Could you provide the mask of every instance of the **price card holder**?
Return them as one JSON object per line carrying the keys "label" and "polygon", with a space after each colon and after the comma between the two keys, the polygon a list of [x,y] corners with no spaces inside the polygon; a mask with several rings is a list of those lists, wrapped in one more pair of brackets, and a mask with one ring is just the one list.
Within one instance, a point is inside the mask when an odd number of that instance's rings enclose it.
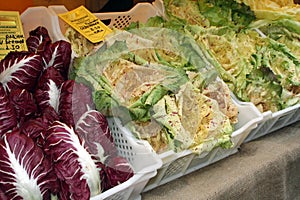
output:
{"label": "price card holder", "polygon": [[27,51],[26,41],[23,30],[22,24],[20,18],[19,12],[17,11],[0,11],[0,59],[2,59],[11,51]]}
{"label": "price card holder", "polygon": [[93,43],[97,43],[103,41],[106,35],[112,32],[112,30],[107,26],[86,8],[83,6],[81,6],[77,8],[66,13],[60,14],[59,13],[59,17],[67,23],[73,28],[85,37],[91,42]]}

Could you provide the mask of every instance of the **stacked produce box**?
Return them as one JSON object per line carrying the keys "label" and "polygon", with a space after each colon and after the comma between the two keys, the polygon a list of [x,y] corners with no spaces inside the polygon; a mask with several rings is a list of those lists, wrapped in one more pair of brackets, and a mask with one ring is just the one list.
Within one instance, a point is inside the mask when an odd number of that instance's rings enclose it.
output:
{"label": "stacked produce box", "polygon": [[[41,69],[36,72],[35,79],[37,86],[32,82],[28,91],[30,99],[36,109],[25,116],[20,115],[4,132],[5,149],[16,140],[26,140],[19,135],[26,132],[26,138],[39,151],[39,155],[45,154],[44,162],[52,163],[49,167],[49,184],[41,188],[45,199],[55,196],[63,199],[74,192],[74,199],[138,199],[141,192],[149,190],[236,153],[243,142],[247,142],[299,120],[299,91],[298,30],[299,25],[295,14],[288,9],[267,11],[253,2],[188,0],[157,0],[153,3],[139,3],[131,11],[119,13],[94,13],[114,31],[102,42],[93,44],[60,19],[57,14],[68,12],[64,6],[35,7],[29,8],[21,15],[24,30],[32,61],[39,60]],[[26,59],[29,53],[14,57],[13,53],[1,62],[3,68],[14,69],[20,65],[19,73],[26,73],[26,67],[31,68],[27,61],[24,66],[19,63]],[[2,92],[5,101],[12,102],[13,92],[18,86],[12,78],[13,83],[5,84]],[[44,122],[38,132],[30,125]],[[14,180],[9,175],[5,178],[13,183],[4,186],[13,188]],[[69,177],[67,171],[79,175]],[[297,5],[290,3],[290,7],[297,10]],[[18,151],[13,151],[12,155],[18,155]],[[15,110],[11,106],[5,110]],[[88,158],[84,164],[83,157]]]}

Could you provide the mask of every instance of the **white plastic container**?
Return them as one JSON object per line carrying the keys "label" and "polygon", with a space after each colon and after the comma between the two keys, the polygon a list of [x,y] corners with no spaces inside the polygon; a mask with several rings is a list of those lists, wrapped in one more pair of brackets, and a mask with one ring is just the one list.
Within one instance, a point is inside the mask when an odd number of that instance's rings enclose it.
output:
{"label": "white plastic container", "polygon": [[52,15],[48,8],[44,6],[39,6],[35,7],[30,7],[25,10],[21,15],[21,19],[23,27],[25,38],[28,38],[29,34],[29,32],[35,29],[39,26],[43,26],[47,28],[50,38],[54,40],[55,36],[56,38],[56,33],[53,32],[52,24],[52,20],[51,19]]}
{"label": "white plastic container", "polygon": [[[105,23],[108,27],[121,29],[128,26],[130,23],[139,21],[140,22],[146,22],[150,17],[155,16],[159,14],[158,12],[152,4],[148,3],[139,3],[130,10],[126,12],[121,12],[99,13],[94,13],[94,15]],[[54,6],[49,6],[49,11],[52,17],[51,22],[52,20],[52,25],[51,29],[55,33],[54,37],[54,41],[55,40],[65,39],[66,23],[57,16],[59,14],[64,13],[68,11],[64,6],[58,5],[52,5]]]}
{"label": "white plastic container", "polygon": [[[295,105],[276,112],[267,111],[262,113],[262,119],[259,123],[258,121],[257,127],[252,130],[251,131],[245,139],[244,142],[245,143],[249,142],[264,136],[272,133],[282,128],[292,124],[298,121],[300,121],[300,103]],[[237,101],[240,105],[242,102],[238,100],[234,96],[236,103]]]}
{"label": "white plastic container", "polygon": [[114,139],[114,142],[118,149],[119,154],[127,159],[131,164],[135,172],[134,176],[125,182],[106,191],[101,194],[90,199],[93,200],[106,200],[110,199],[113,200],[140,199],[140,195],[143,189],[149,180],[157,174],[157,170],[162,166],[162,161],[158,156],[153,150],[149,143],[144,141],[138,140],[126,129],[122,127],[120,120],[115,118],[109,118],[108,121],[110,129]]}
{"label": "white plastic container", "polygon": [[249,142],[256,139],[269,134],[275,131],[287,126],[300,120],[300,104],[295,105],[287,108],[273,113],[269,111],[262,113],[263,115],[263,119],[260,123],[259,121],[257,128],[253,129],[245,140],[244,142]]}
{"label": "white plastic container", "polygon": [[[257,123],[263,119],[261,113],[250,103],[238,103],[239,113],[239,121],[235,128],[235,131],[232,136],[232,140],[234,145],[233,148],[229,149],[216,148],[210,152],[205,152],[199,155],[194,154],[189,150],[178,153],[171,151],[166,152],[159,155],[163,163],[162,167],[158,169],[158,174],[149,181],[143,191],[149,190],[189,173],[213,163],[237,152],[240,146],[248,135],[257,125]],[[94,13],[97,17],[105,22],[109,27],[122,29],[127,26],[132,22],[146,22],[148,18],[158,15],[161,15],[163,7],[162,2],[158,0],[153,3],[152,5],[148,3],[140,3],[131,10],[127,12],[117,13]],[[57,14],[67,12],[66,8],[62,6],[50,6],[49,9],[55,17],[53,17],[53,32],[55,32],[56,38],[58,40],[64,38],[65,27],[65,23],[57,17]],[[125,130],[121,132],[127,132],[121,125],[119,128]],[[110,23],[106,23],[108,19]],[[156,7],[160,7],[157,10]]]}
{"label": "white plastic container", "polygon": [[[152,4],[148,3],[138,3],[130,10],[126,12],[121,12],[99,13],[94,13],[94,15],[109,27],[112,28],[122,29],[128,25],[133,22],[146,22],[150,17],[155,16],[159,14],[157,10]],[[48,6],[51,17],[52,26],[50,27],[54,35],[54,41],[61,40],[68,40],[65,36],[66,31],[69,26],[63,20],[58,17],[58,14],[64,13],[68,11],[65,6],[58,5]],[[72,55],[74,57],[79,57],[75,49]]]}

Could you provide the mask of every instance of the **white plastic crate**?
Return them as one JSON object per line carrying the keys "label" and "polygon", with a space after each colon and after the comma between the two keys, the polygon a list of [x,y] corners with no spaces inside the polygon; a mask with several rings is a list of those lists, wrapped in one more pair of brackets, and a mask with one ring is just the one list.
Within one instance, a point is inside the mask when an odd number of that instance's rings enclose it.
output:
{"label": "white plastic crate", "polygon": [[109,118],[108,121],[110,129],[114,139],[114,142],[118,149],[119,154],[127,159],[131,164],[134,170],[134,176],[125,182],[110,189],[90,199],[93,200],[109,200],[107,199],[113,200],[140,199],[140,194],[150,178],[154,177],[157,173],[157,169],[162,166],[162,161],[153,150],[149,143],[144,141],[138,140],[132,136],[132,135],[127,129],[123,128],[119,119],[113,118]]}
{"label": "white plastic crate", "polygon": [[[148,3],[139,3],[130,10],[126,12],[121,12],[99,13],[94,13],[94,15],[109,27],[111,28],[115,28],[122,29],[128,26],[130,23],[135,22],[146,22],[150,17],[158,15],[158,12],[152,4]],[[64,6],[58,5],[57,6],[53,5],[48,7],[50,12],[52,15],[52,29],[55,34],[54,39],[55,37],[55,40],[65,39],[66,23],[57,16],[59,14],[64,13],[68,11]]]}
{"label": "white plastic crate", "polygon": [[44,6],[39,6],[35,7],[30,7],[26,9],[22,14],[21,12],[21,20],[23,27],[25,38],[28,38],[29,34],[30,31],[33,30],[39,26],[43,26],[46,27],[51,38],[51,39],[55,38],[56,34],[53,32],[53,28],[52,21],[51,19],[52,15],[48,8]]}
{"label": "white plastic crate", "polygon": [[189,150],[187,150],[177,153],[173,151],[168,151],[159,155],[163,162],[162,167],[158,169],[157,175],[150,179],[143,191],[145,192],[185,175],[209,165],[227,157],[236,153],[240,146],[251,131],[256,128],[258,123],[263,120],[263,116],[255,107],[252,103],[245,103],[241,102],[236,104],[239,110],[238,118],[238,122],[235,126],[235,130],[232,135],[233,147],[229,149],[225,149],[218,147],[209,152],[204,152],[199,155],[193,153]]}
{"label": "white plastic crate", "polygon": [[[109,27],[112,28],[122,29],[126,27],[133,22],[146,22],[150,17],[155,16],[159,14],[157,10],[152,4],[148,3],[138,3],[130,10],[126,12],[120,12],[98,13],[94,13],[94,15]],[[61,40],[68,40],[65,36],[66,31],[69,26],[68,24],[58,17],[58,14],[64,13],[68,11],[65,6],[57,5],[53,5],[48,7],[49,11],[51,15],[51,20],[52,24],[51,28],[54,34],[54,41]],[[74,57],[79,57],[74,50],[71,55]]]}
{"label": "white plastic crate", "polygon": [[253,129],[245,140],[244,143],[249,142],[271,133],[282,128],[287,126],[300,120],[300,104],[295,105],[287,108],[273,113],[269,111],[263,113],[263,119],[260,123],[259,121],[257,128]]}
{"label": "white plastic crate", "polygon": [[[251,131],[251,132],[245,140],[244,142],[246,143],[264,136],[269,134],[275,131],[287,126],[300,120],[300,115],[299,117],[300,109],[300,104],[296,104],[296,105],[286,108],[276,112],[267,111],[263,113],[263,120],[258,124],[257,128]],[[259,29],[255,29],[261,36],[262,37],[266,37]]]}
{"label": "white plastic crate", "polygon": [[[259,123],[258,121],[257,127],[252,130],[251,131],[245,139],[244,142],[245,143],[249,142],[269,134],[275,131],[292,124],[300,120],[300,103],[295,105],[276,112],[267,111],[262,113],[262,119]],[[234,96],[235,101],[239,103],[243,103],[235,98]]]}

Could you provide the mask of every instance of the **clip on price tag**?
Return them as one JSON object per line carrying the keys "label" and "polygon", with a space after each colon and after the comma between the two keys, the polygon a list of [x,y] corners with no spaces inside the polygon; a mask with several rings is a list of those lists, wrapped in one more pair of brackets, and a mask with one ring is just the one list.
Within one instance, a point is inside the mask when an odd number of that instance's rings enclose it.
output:
{"label": "clip on price tag", "polygon": [[27,51],[26,41],[23,30],[22,24],[20,18],[19,12],[17,11],[0,11],[0,59],[2,59],[11,51]]}
{"label": "clip on price tag", "polygon": [[93,43],[97,43],[103,41],[106,35],[112,32],[112,30],[108,27],[100,20],[93,14],[87,9],[83,6],[81,6],[77,8],[66,13],[60,14],[59,13],[59,17],[62,19],[73,28],[85,37],[91,42]]}

